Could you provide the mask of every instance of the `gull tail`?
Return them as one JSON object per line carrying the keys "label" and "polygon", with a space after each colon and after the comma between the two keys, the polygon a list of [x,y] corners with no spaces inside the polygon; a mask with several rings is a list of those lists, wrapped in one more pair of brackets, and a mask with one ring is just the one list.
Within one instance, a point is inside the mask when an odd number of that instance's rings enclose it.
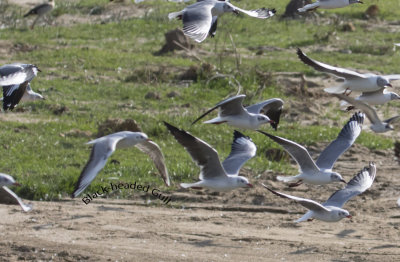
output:
{"label": "gull tail", "polygon": [[295,221],[295,223],[298,223],[306,221],[312,218],[313,213],[311,212],[313,211],[307,211],[309,212],[305,213],[302,217]]}
{"label": "gull tail", "polygon": [[316,9],[320,6],[318,2],[317,2],[310,4],[306,5],[303,7],[298,9],[298,12],[302,12],[311,11]]}
{"label": "gull tail", "polygon": [[175,18],[183,15],[183,11],[178,11],[180,12],[173,12],[168,14],[169,21],[170,20],[171,20]]}
{"label": "gull tail", "polygon": [[336,86],[338,87],[333,87],[325,88],[324,91],[328,93],[335,94],[343,94],[346,90],[347,89],[343,86]]}
{"label": "gull tail", "polygon": [[280,181],[286,182],[290,182],[298,180],[297,176],[277,176],[277,180]]}

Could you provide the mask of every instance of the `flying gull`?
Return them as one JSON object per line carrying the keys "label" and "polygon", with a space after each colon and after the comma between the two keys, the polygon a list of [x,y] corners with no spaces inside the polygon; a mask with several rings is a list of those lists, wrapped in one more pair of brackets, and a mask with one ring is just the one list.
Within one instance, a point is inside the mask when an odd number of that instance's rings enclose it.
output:
{"label": "flying gull", "polygon": [[374,163],[370,161],[369,168],[366,167],[353,177],[347,184],[345,188],[337,191],[333,194],[330,197],[325,203],[321,204],[315,201],[308,199],[293,196],[274,191],[263,184],[262,185],[271,192],[283,198],[291,199],[297,202],[309,210],[308,212],[295,222],[301,222],[314,219],[314,218],[320,220],[327,222],[337,222],[344,218],[350,218],[352,217],[348,211],[342,208],[345,203],[352,198],[362,193],[372,186],[374,180],[376,175],[376,167]]}
{"label": "flying gull", "polygon": [[26,13],[24,16],[25,17],[32,15],[37,15],[36,19],[35,19],[30,28],[33,29],[37,21],[46,14],[53,10],[54,8],[55,2],[52,0],[48,0],[48,3],[39,4]]}
{"label": "flying gull", "polygon": [[345,7],[351,4],[355,4],[358,3],[363,4],[363,2],[359,0],[318,0],[312,4],[308,4],[303,7],[298,9],[298,12],[314,11],[318,8],[325,9],[333,9]]}
{"label": "flying gull", "polygon": [[217,151],[205,142],[193,136],[187,132],[181,129],[179,129],[166,122],[164,123],[170,132],[175,138],[188,152],[196,163],[200,168],[199,182],[193,183],[180,183],[181,187],[197,189],[206,188],[216,191],[227,191],[242,187],[253,187],[246,178],[238,175],[241,167],[246,161],[255,156],[256,152],[256,147],[250,138],[246,137],[238,131],[235,131],[234,136],[234,140],[232,146],[232,151],[222,164],[219,159]]}
{"label": "flying gull", "polygon": [[0,203],[2,203],[14,205],[20,205],[22,209],[26,212],[31,210],[33,206],[23,203],[23,202],[14,192],[7,187],[8,186],[20,186],[20,184],[15,181],[10,175],[0,173]]}
{"label": "flying gull", "polygon": [[387,75],[381,76],[369,73],[365,74],[358,73],[350,70],[331,66],[311,59],[304,54],[301,49],[297,49],[297,54],[300,60],[304,63],[314,68],[315,70],[326,73],[331,74],[345,80],[340,86],[335,87],[325,88],[324,90],[329,93],[343,93],[348,90],[352,91],[369,92],[373,92],[385,88],[393,86],[389,82],[396,80],[400,80],[400,75]]}
{"label": "flying gull", "polygon": [[[355,98],[355,100],[363,102],[369,105],[380,105],[395,100],[400,100],[400,96],[396,93],[388,91],[384,88],[377,91],[371,92],[364,92],[360,95]],[[348,106],[347,110],[349,111],[349,110],[353,109],[353,106],[349,106],[349,103],[345,101],[341,101],[340,107],[347,106]]]}
{"label": "flying gull", "polygon": [[192,125],[214,110],[219,108],[218,117],[203,123],[218,124],[226,123],[234,127],[254,130],[264,123],[270,123],[272,127],[276,130],[278,125],[283,106],[283,101],[278,98],[273,98],[244,108],[242,103],[246,95],[238,95],[220,102],[202,115],[193,122]]}
{"label": "flying gull", "polygon": [[154,142],[148,139],[146,134],[139,132],[122,131],[105,136],[88,142],[87,144],[93,144],[93,146],[90,157],[86,165],[82,171],[74,190],[72,197],[76,197],[86,189],[97,175],[100,170],[104,167],[108,159],[116,149],[123,148],[127,148],[133,146],[135,146],[148,155],[153,161],[160,174],[163,179],[165,184],[169,187],[170,182],[166,166],[165,167],[164,157],[159,146]]}
{"label": "flying gull", "polygon": [[177,12],[169,13],[168,17],[170,20],[177,18],[183,21],[183,30],[184,34],[198,42],[201,42],[205,40],[208,34],[214,37],[217,26],[217,20],[220,15],[227,12],[232,12],[237,14],[241,12],[253,17],[264,19],[271,17],[276,13],[275,9],[259,8],[261,9],[247,11],[234,6],[229,1],[207,0],[203,0],[188,6],[181,11]]}
{"label": "flying gull", "polygon": [[289,184],[290,187],[298,186],[303,183],[316,184],[320,185],[335,182],[345,182],[341,175],[336,172],[332,172],[332,169],[336,161],[354,142],[361,132],[364,119],[364,115],[359,112],[354,114],[342,129],[337,138],[326,147],[315,163],[308,151],[302,146],[290,140],[269,134],[259,130],[257,131],[269,137],[273,140],[278,143],[295,159],[299,166],[300,175],[292,176],[279,176],[276,178],[280,181],[287,182],[296,181],[298,182]]}
{"label": "flying gull", "polygon": [[400,115],[387,119],[382,122],[378,116],[376,112],[372,107],[361,101],[356,100],[348,96],[341,94],[333,94],[340,99],[345,101],[364,112],[369,120],[370,120],[371,124],[370,128],[376,133],[383,133],[389,131],[394,130],[393,125],[392,127],[391,123],[400,119]]}

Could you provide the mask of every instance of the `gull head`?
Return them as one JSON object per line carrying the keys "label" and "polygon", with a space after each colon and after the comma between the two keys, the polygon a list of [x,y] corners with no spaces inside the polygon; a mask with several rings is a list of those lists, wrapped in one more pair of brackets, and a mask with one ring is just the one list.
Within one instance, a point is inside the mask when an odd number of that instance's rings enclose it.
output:
{"label": "gull head", "polygon": [[236,183],[238,187],[252,188],[254,186],[250,183],[249,183],[248,179],[244,177],[240,176],[237,176],[236,179]]}
{"label": "gull head", "polygon": [[392,86],[389,81],[389,80],[383,77],[379,76],[377,78],[377,85],[382,88],[392,87]]}
{"label": "gull head", "polygon": [[0,173],[0,186],[12,186],[10,185],[20,186],[20,184],[15,181],[14,178],[9,175],[3,174]]}
{"label": "gull head", "polygon": [[332,172],[330,175],[330,178],[332,182],[341,182],[346,183],[346,182],[340,174],[336,172]]}
{"label": "gull head", "polygon": [[339,210],[338,213],[338,217],[339,215],[340,219],[345,218],[352,218],[352,217],[348,211],[346,210]]}
{"label": "gull head", "polygon": [[145,133],[139,132],[138,132],[134,134],[134,139],[138,141],[139,142],[149,141],[151,139],[148,139],[148,137]]}
{"label": "gull head", "polygon": [[258,116],[257,114],[257,121],[259,125],[267,123],[274,123],[274,121],[272,120],[267,116],[259,114]]}
{"label": "gull head", "polygon": [[397,94],[393,92],[390,92],[390,100],[395,100],[400,99],[400,96]]}

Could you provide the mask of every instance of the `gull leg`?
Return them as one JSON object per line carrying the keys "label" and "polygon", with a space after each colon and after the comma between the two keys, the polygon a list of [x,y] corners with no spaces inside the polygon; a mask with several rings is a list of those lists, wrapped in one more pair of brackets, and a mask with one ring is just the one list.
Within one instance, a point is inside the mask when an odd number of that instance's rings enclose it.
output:
{"label": "gull leg", "polygon": [[289,187],[296,187],[302,184],[303,182],[304,181],[300,180],[295,183],[291,183],[290,182]]}
{"label": "gull leg", "polygon": [[36,23],[40,17],[41,16],[37,16],[33,23],[32,24],[30,28],[32,30],[33,30]]}

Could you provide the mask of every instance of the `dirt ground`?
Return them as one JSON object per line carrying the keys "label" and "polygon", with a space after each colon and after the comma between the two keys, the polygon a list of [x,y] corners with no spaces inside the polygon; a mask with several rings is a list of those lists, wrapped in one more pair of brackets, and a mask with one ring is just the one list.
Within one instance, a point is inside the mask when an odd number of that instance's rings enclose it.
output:
{"label": "dirt ground", "polygon": [[[0,205],[0,261],[50,261],[255,261],[398,261],[400,254],[400,209],[395,203],[400,194],[399,164],[392,151],[371,151],[357,144],[339,160],[336,166],[347,181],[371,159],[377,163],[378,172],[376,181],[370,190],[348,202],[345,207],[353,215],[353,219],[344,219],[337,223],[327,223],[319,221],[305,222],[298,224],[292,223],[305,212],[304,208],[293,202],[275,196],[263,189],[259,183],[263,182],[278,190],[294,195],[310,198],[322,202],[343,185],[312,186],[302,185],[297,188],[289,189],[282,183],[275,180],[276,173],[267,171],[260,175],[260,179],[255,179],[249,170],[244,170],[256,187],[250,190],[242,189],[227,193],[213,193],[205,191],[194,191],[181,190],[167,195],[173,199],[166,205],[149,193],[135,193],[131,200],[105,199],[95,199],[86,206],[80,199],[57,202],[33,202],[34,208],[30,213],[24,213],[15,206]],[[368,159],[361,157],[367,155]]]}

